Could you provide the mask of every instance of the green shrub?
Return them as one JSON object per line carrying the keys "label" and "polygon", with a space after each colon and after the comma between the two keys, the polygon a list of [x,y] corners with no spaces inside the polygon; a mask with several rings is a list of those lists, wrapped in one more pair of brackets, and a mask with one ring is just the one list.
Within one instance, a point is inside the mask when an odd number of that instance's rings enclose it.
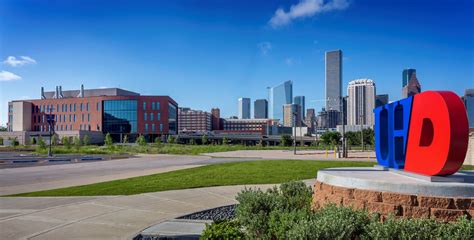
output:
{"label": "green shrub", "polygon": [[105,145],[109,147],[113,145],[113,140],[110,133],[107,133],[105,137],[104,144],[105,142]]}
{"label": "green shrub", "polygon": [[169,134],[167,141],[168,143],[172,144],[176,142],[176,138],[174,136],[170,135]]}
{"label": "green shrub", "polygon": [[201,139],[201,143],[204,145],[207,145],[208,143],[208,139],[207,135],[203,135]]}
{"label": "green shrub", "polygon": [[58,145],[59,139],[58,135],[57,134],[53,134],[51,139],[52,143],[52,145]]}
{"label": "green shrub", "polygon": [[217,221],[211,224],[206,224],[206,227],[202,234],[201,238],[199,239],[244,239],[244,234],[238,221],[226,220],[222,221]]}
{"label": "green shrub", "polygon": [[146,146],[147,144],[145,137],[142,135],[141,135],[137,138],[136,143],[137,144],[140,146]]}
{"label": "green shrub", "polygon": [[71,147],[71,142],[69,137],[63,136],[61,139],[61,143],[68,149],[72,148]]}
{"label": "green shrub", "polygon": [[80,137],[75,136],[73,140],[74,145],[76,149],[80,149],[81,145],[82,147],[82,142],[80,138]]}
{"label": "green shrub", "polygon": [[281,145],[286,146],[290,146],[292,145],[292,141],[293,141],[291,136],[289,135],[281,135],[280,139],[281,143]]}
{"label": "green shrub", "polygon": [[156,137],[154,140],[154,142],[156,145],[160,145],[161,144],[161,140],[160,137]]}
{"label": "green shrub", "polygon": [[222,144],[225,145],[227,145],[229,143],[229,139],[226,137],[225,136],[222,140]]}
{"label": "green shrub", "polygon": [[43,138],[41,137],[43,136],[39,136],[38,139],[38,145],[39,149],[43,150],[46,149],[46,144]]}
{"label": "green shrub", "polygon": [[84,146],[88,146],[90,143],[90,139],[89,135],[85,135],[83,138],[83,144]]}
{"label": "green shrub", "polygon": [[[31,144],[33,145],[37,144],[36,138],[31,138]],[[0,143],[0,145],[1,145],[1,144]]]}

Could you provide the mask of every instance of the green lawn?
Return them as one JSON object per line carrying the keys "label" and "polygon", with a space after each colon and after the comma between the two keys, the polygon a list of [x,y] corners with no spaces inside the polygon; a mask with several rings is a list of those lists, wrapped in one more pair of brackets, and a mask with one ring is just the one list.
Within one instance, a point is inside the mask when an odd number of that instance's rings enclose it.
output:
{"label": "green lawn", "polygon": [[316,161],[290,160],[270,160],[268,161],[253,161],[229,163],[218,164],[152,175],[92,184],[88,185],[43,191],[13,195],[14,196],[85,196],[108,195],[127,195],[151,192],[202,187],[232,185],[251,184],[281,183],[296,180],[300,180],[314,178],[318,170],[331,167],[352,167],[373,166],[375,163],[367,162]]}

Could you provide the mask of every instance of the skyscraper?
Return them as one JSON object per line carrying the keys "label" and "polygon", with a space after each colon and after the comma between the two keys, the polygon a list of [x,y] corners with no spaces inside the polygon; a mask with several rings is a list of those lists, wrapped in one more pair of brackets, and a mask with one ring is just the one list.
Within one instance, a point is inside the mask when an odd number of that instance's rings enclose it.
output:
{"label": "skyscraper", "polygon": [[283,105],[292,103],[293,94],[292,81],[290,80],[271,88],[269,88],[269,101],[268,112],[269,118],[274,119],[278,119],[283,122]]}
{"label": "skyscraper", "polygon": [[284,118],[283,119],[283,125],[286,127],[300,127],[301,125],[301,106],[296,104],[285,104],[283,107]]}
{"label": "skyscraper", "polygon": [[326,71],[325,81],[326,87],[325,86],[326,96],[326,109],[327,111],[331,110],[342,111],[340,102],[342,94],[342,50],[336,50],[334,51],[329,51],[325,53]]}
{"label": "skyscraper", "polygon": [[299,105],[301,108],[302,116],[304,120],[305,114],[305,96],[295,96],[293,99],[293,103]]}
{"label": "skyscraper", "polygon": [[381,95],[376,95],[375,103],[375,107],[383,106],[384,105],[389,103],[389,98],[388,94],[379,94]]}
{"label": "skyscraper", "polygon": [[402,88],[406,86],[411,78],[413,74],[416,74],[416,69],[404,69],[402,73]]}
{"label": "skyscraper", "polygon": [[309,108],[308,110],[307,108],[305,119],[304,117],[304,122],[306,126],[310,129],[310,132],[314,132],[314,130],[316,126],[316,118],[315,109],[313,108]]}
{"label": "skyscraper", "polygon": [[[402,89],[402,98],[406,98],[410,96],[412,96],[421,92],[421,86],[416,76],[416,70],[412,69],[405,70],[403,70],[408,72],[407,73],[406,77],[405,74],[404,75],[403,81],[405,81],[405,77],[409,78],[407,83]],[[412,70],[411,74],[408,73],[411,73],[407,70],[410,70]]]}
{"label": "skyscraper", "polygon": [[250,119],[250,98],[239,98],[238,101],[238,118],[241,119]]}
{"label": "skyscraper", "polygon": [[348,125],[374,125],[374,117],[373,110],[375,107],[375,102],[376,90],[374,81],[370,79],[357,79],[349,82],[348,90],[347,117]]}
{"label": "skyscraper", "polygon": [[467,113],[469,125],[469,128],[474,128],[474,89],[466,89],[463,98],[465,105]]}
{"label": "skyscraper", "polygon": [[258,99],[254,101],[254,118],[257,119],[263,119],[268,118],[268,103],[266,99]]}

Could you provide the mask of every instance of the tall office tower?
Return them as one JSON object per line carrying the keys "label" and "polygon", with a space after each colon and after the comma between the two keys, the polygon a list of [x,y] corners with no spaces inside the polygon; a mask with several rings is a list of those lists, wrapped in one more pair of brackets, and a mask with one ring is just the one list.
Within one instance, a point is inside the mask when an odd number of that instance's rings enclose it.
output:
{"label": "tall office tower", "polygon": [[375,103],[375,107],[377,107],[385,105],[389,103],[389,98],[388,94],[379,94],[381,95],[376,95]]}
{"label": "tall office tower", "polygon": [[250,98],[239,98],[238,101],[238,118],[241,119],[250,119]]}
{"label": "tall office tower", "polygon": [[[406,98],[412,96],[421,92],[421,86],[416,76],[416,72],[417,71],[413,72],[409,75],[408,83],[402,88],[402,98]],[[410,69],[413,70],[415,69]]]}
{"label": "tall office tower", "polygon": [[416,74],[416,69],[404,69],[402,73],[402,88],[406,86],[411,78],[413,74]]}
{"label": "tall office tower", "polygon": [[306,126],[310,129],[310,132],[314,132],[314,130],[316,127],[317,121],[316,123],[316,118],[315,109],[311,108],[310,108],[306,110],[306,116],[304,118],[304,122]]}
{"label": "tall office tower", "polygon": [[295,96],[293,99],[293,103],[296,104],[298,104],[301,108],[302,116],[304,120],[305,114],[305,96]]}
{"label": "tall office tower", "polygon": [[269,89],[269,99],[268,114],[269,118],[273,119],[277,119],[283,122],[283,105],[292,103],[293,93],[293,82],[290,80]]}
{"label": "tall office tower", "polygon": [[375,107],[375,102],[376,90],[374,81],[370,79],[357,79],[349,82],[347,93],[348,91],[348,103],[347,107],[348,115],[348,125],[374,125],[374,117],[373,110]]}
{"label": "tall office tower", "polygon": [[342,50],[336,50],[334,51],[329,51],[325,53],[326,71],[325,81],[326,87],[325,86],[326,95],[326,111],[333,110],[342,111],[341,107],[342,85]]}
{"label": "tall office tower", "polygon": [[297,127],[301,127],[301,117],[302,115],[301,110],[301,106],[296,104],[285,104],[283,107],[283,111],[284,115],[283,120],[283,126],[288,127],[292,127],[296,126]]}
{"label": "tall office tower", "polygon": [[264,119],[268,118],[268,103],[266,99],[258,99],[254,101],[254,118],[257,119]]}
{"label": "tall office tower", "polygon": [[[339,121],[344,121],[343,125],[347,125],[347,108],[348,96],[345,96],[341,99],[343,99],[342,106],[343,104],[343,109],[341,113],[340,114],[340,118],[343,119]],[[342,124],[342,122],[337,123],[340,124]]]}
{"label": "tall office tower", "polygon": [[474,89],[466,89],[463,98],[465,105],[467,113],[469,125],[469,128],[474,128]]}
{"label": "tall office tower", "polygon": [[212,123],[212,130],[222,130],[221,124],[220,113],[220,109],[218,108],[213,108],[211,109]]}

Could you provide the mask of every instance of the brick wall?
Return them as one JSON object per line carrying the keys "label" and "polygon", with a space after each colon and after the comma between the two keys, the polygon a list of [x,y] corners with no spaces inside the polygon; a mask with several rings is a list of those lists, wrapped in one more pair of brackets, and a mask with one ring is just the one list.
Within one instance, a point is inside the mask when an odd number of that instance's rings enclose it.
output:
{"label": "brick wall", "polygon": [[365,190],[332,186],[318,181],[315,185],[312,205],[313,209],[318,209],[327,204],[332,204],[350,207],[357,210],[364,209],[371,213],[379,213],[382,219],[392,214],[397,217],[414,218],[432,218],[442,221],[451,221],[456,220],[459,216],[466,215],[469,217],[474,217],[474,198],[452,198],[402,194],[396,193]]}

